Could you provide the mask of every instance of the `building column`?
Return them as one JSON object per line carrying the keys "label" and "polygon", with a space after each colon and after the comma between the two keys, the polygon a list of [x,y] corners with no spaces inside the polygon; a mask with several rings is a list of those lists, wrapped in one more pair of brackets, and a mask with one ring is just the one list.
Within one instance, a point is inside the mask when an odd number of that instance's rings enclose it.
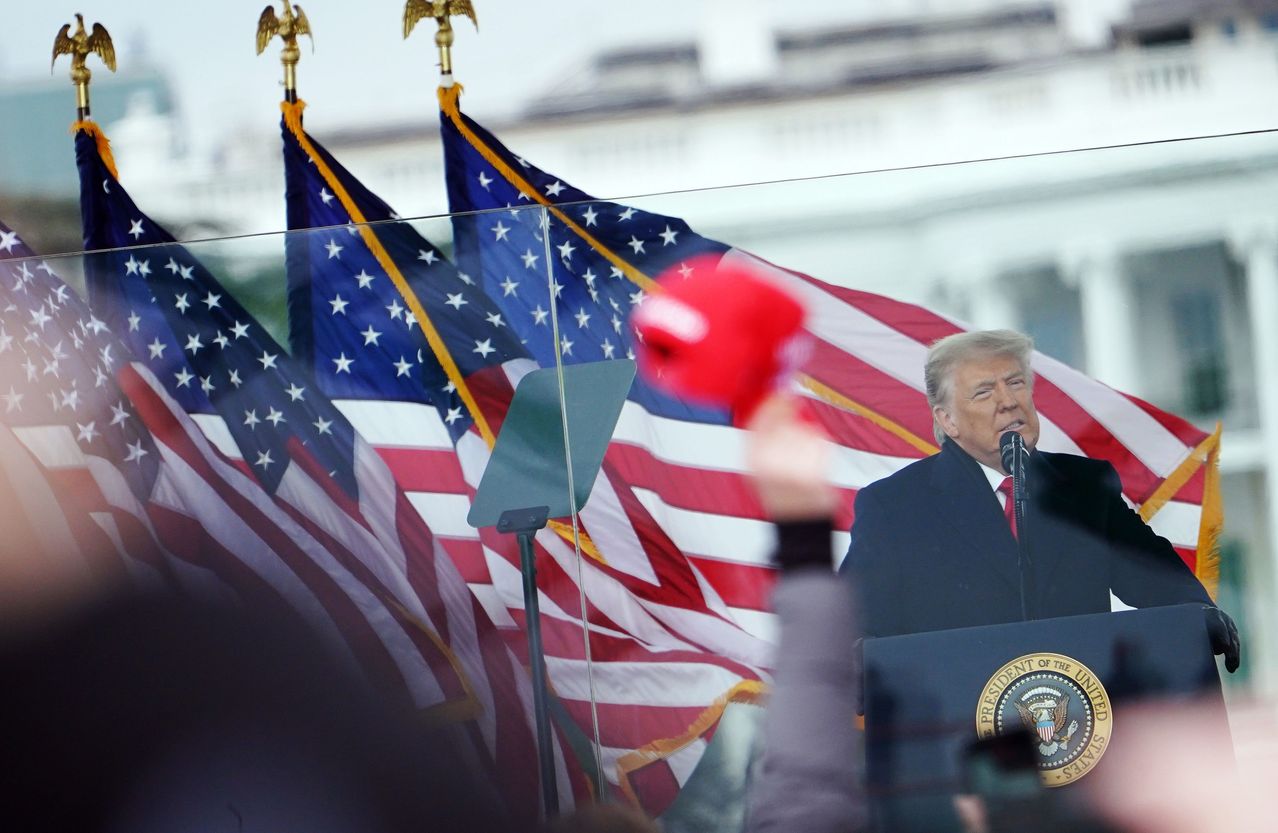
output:
{"label": "building column", "polygon": [[1136,301],[1133,287],[1115,251],[1102,249],[1066,258],[1061,272],[1079,287],[1083,334],[1088,374],[1120,391],[1135,392],[1140,388],[1137,340],[1134,332]]}
{"label": "building column", "polygon": [[[1278,226],[1266,223],[1256,225],[1233,236],[1233,248],[1245,268],[1254,375],[1250,382],[1256,394],[1260,427],[1264,486],[1262,531],[1267,551],[1248,561],[1253,565],[1264,565],[1264,576],[1256,576],[1258,586],[1250,608],[1260,617],[1264,617],[1263,634],[1252,642],[1253,659],[1273,652],[1263,651],[1265,644],[1278,643],[1278,613],[1274,609],[1278,594],[1278,571],[1274,562],[1278,555],[1278,384],[1274,384],[1274,376],[1278,371]],[[1272,693],[1278,685],[1278,668],[1268,668],[1267,679],[1256,681]]]}

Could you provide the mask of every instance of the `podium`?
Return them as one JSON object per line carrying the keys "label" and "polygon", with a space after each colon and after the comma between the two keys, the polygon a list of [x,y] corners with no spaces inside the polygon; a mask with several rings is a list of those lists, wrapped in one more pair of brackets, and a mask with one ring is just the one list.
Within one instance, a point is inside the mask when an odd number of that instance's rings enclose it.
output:
{"label": "podium", "polygon": [[[1040,772],[1046,784],[1067,789],[1084,780],[1105,778],[1105,750],[1123,742],[1123,712],[1138,700],[1193,697],[1204,702],[1202,719],[1217,720],[1227,737],[1228,726],[1219,679],[1201,606],[1192,604],[940,631],[864,641],[864,691],[866,784],[877,830],[961,830],[949,798],[962,787],[961,759],[967,744],[979,737],[1019,730],[1034,733]],[[1176,743],[1170,727],[1168,743]]]}

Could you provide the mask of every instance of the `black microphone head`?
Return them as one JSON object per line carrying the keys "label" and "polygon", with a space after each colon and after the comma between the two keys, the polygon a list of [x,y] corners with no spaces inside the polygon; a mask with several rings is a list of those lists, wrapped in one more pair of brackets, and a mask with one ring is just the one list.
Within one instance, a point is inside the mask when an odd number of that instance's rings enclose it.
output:
{"label": "black microphone head", "polygon": [[1001,461],[1004,471],[1011,473],[1013,466],[1013,455],[1018,448],[1023,448],[1023,439],[1018,431],[1008,431],[1002,434],[999,441]]}

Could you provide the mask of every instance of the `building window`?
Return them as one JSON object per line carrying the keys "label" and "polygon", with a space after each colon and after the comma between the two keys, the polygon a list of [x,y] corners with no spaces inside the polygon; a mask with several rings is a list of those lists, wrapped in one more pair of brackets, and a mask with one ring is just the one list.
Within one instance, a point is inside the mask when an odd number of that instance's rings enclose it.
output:
{"label": "building window", "polygon": [[1223,335],[1220,330],[1220,301],[1214,293],[1204,290],[1181,292],[1172,299],[1171,307],[1172,319],[1180,353],[1181,387],[1185,409],[1192,415],[1208,415],[1221,413],[1227,403],[1228,378],[1223,358]]}

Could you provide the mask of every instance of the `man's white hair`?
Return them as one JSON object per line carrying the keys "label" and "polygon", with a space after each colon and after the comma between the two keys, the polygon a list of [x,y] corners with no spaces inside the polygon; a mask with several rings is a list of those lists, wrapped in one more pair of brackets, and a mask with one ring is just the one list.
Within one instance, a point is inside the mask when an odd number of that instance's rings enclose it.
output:
{"label": "man's white hair", "polygon": [[[1005,329],[956,333],[936,341],[929,349],[925,364],[925,387],[929,408],[940,406],[948,409],[951,405],[954,372],[959,365],[973,360],[1000,357],[1012,357],[1019,363],[1031,387],[1034,379],[1031,364],[1033,341],[1028,335]],[[934,435],[938,444],[942,444],[947,436],[938,421],[934,418]]]}

